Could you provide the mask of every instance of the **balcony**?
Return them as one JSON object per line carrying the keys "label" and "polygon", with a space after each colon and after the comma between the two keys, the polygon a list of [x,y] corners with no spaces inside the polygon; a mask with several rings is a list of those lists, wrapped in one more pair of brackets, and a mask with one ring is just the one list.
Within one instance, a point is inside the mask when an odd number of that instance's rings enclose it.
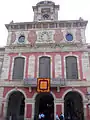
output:
{"label": "balcony", "polygon": [[[50,82],[51,86],[50,84],[51,87],[55,87],[59,86],[62,87],[66,86],[66,79],[58,78],[51,78]],[[25,78],[24,81],[24,86],[31,87],[36,87],[37,85],[37,78]]]}

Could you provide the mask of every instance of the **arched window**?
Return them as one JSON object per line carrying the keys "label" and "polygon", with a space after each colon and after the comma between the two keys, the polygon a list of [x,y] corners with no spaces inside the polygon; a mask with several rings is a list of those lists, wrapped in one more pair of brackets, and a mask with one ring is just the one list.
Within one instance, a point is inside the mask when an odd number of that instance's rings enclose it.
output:
{"label": "arched window", "polygon": [[14,59],[14,63],[13,74],[12,79],[21,79],[19,80],[23,79],[24,73],[24,66],[25,58],[21,57],[17,57]]}
{"label": "arched window", "polygon": [[42,78],[50,78],[50,73],[51,75],[50,70],[50,57],[44,56],[42,57],[40,57],[39,60],[39,77]]}
{"label": "arched window", "polygon": [[67,57],[66,58],[66,78],[69,79],[78,79],[78,73],[77,62],[77,58],[74,56],[69,56]]}

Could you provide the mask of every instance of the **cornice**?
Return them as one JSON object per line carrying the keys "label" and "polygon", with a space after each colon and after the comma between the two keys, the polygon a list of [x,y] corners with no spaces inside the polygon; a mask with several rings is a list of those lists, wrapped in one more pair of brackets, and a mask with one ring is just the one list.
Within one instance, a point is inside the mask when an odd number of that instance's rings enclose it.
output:
{"label": "cornice", "polygon": [[[77,27],[82,27],[82,28],[87,26],[88,21],[80,20],[68,20],[64,21],[45,21],[41,22],[43,21],[39,22],[34,22],[36,21],[32,22],[22,22],[16,23],[12,22],[9,24],[5,24],[6,28],[9,30],[19,30],[24,29],[22,30],[29,29],[33,29],[40,28],[38,29],[44,28],[44,24],[47,24],[49,26],[46,28],[66,28],[64,27],[68,28]],[[37,27],[37,26],[39,23],[40,27]],[[50,26],[50,24],[53,24],[53,26]]]}
{"label": "cornice", "polygon": [[87,51],[87,48],[81,44],[77,43],[79,44],[74,43],[76,44],[41,44],[43,45],[39,44],[34,45],[36,46],[26,45],[20,45],[16,46],[14,45],[10,46],[6,46],[6,48],[5,52],[8,53],[13,53],[22,52],[26,53],[31,52],[31,53],[36,52],[70,52],[73,51],[71,52],[78,51],[84,52]]}

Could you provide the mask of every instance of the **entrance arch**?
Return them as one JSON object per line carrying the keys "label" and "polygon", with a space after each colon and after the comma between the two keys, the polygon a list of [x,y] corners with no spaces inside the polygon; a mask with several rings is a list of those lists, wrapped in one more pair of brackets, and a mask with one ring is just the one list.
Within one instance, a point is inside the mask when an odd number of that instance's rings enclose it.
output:
{"label": "entrance arch", "polygon": [[81,120],[84,120],[84,116],[83,105],[83,100],[81,96],[78,92],[74,91],[71,91],[67,93],[64,98],[64,111],[65,119],[68,120],[79,120],[77,119]]}
{"label": "entrance arch", "polygon": [[19,91],[14,91],[14,92],[10,94],[8,101],[7,113],[6,118],[7,116],[7,120],[11,119],[10,118],[10,116],[12,120],[24,120],[24,114],[25,102],[25,98],[23,94]]}
{"label": "entrance arch", "polygon": [[40,93],[36,96],[35,100],[35,104],[34,117],[36,120],[38,120],[39,113],[42,113],[42,111],[45,115],[45,120],[50,120],[52,116],[52,120],[54,120],[54,99],[52,95],[53,94],[47,93]]}

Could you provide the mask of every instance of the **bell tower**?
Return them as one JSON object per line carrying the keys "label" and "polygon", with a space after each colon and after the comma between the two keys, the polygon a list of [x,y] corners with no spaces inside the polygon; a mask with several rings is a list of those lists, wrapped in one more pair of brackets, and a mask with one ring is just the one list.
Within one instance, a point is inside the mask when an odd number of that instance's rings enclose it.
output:
{"label": "bell tower", "polygon": [[37,6],[33,6],[34,16],[34,21],[38,21],[36,22],[43,21],[57,21],[58,19],[58,15],[59,5],[55,5],[55,3],[51,1],[42,1],[38,3],[35,5]]}

